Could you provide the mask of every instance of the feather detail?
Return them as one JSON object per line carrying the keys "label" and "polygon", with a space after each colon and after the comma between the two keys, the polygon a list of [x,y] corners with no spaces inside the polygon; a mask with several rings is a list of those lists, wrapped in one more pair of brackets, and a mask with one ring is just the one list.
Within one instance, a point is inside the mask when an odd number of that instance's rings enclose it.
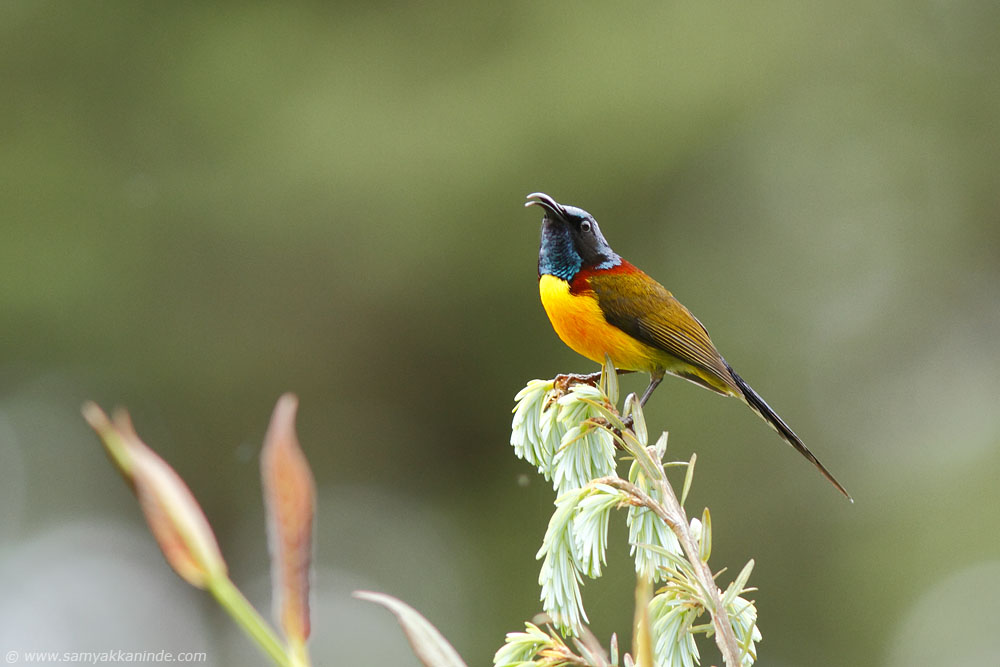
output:
{"label": "feather detail", "polygon": [[835,478],[775,411],[727,364],[730,373],[741,391],[742,397],[749,407],[772,427],[784,440],[809,461],[846,497],[853,502],[852,498],[845,488]]}
{"label": "feather detail", "polygon": [[582,268],[576,272],[571,281],[570,286],[571,293],[575,295],[581,293],[594,291],[590,284],[590,279],[594,277],[599,277],[615,275],[619,275],[640,274],[645,275],[642,271],[626,260],[622,259],[619,264],[609,268],[599,269],[594,267],[588,268]]}
{"label": "feather detail", "polygon": [[667,372],[686,378],[724,395],[741,395],[740,389],[731,376],[729,368],[715,347],[703,325],[660,284],[632,265],[623,261],[622,266],[606,271],[579,272],[573,282],[574,288],[583,288],[578,283],[583,280],[596,297],[600,308],[607,322],[663,354],[662,366]]}
{"label": "feather detail", "polygon": [[657,357],[658,351],[607,322],[601,311],[596,297],[592,291],[572,293],[569,282],[547,273],[539,278],[539,291],[543,306],[556,333],[564,343],[579,354],[598,363],[603,363],[605,354],[610,355],[616,367],[623,370],[638,370],[651,372],[661,367]]}

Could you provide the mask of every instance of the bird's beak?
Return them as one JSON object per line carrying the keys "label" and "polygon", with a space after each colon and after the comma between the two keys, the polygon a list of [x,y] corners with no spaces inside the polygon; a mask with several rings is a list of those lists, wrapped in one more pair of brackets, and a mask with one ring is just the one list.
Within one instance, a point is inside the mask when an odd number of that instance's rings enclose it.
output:
{"label": "bird's beak", "polygon": [[548,195],[543,193],[532,193],[527,196],[527,201],[524,207],[535,206],[541,206],[547,213],[551,213],[560,218],[565,218],[566,215],[565,208]]}

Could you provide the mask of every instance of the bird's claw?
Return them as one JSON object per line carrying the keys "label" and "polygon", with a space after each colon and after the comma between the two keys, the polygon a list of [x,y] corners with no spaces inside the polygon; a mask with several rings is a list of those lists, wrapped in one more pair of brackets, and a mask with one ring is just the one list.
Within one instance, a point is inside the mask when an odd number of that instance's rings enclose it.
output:
{"label": "bird's claw", "polygon": [[570,373],[557,375],[554,379],[554,387],[562,393],[568,392],[571,387],[576,384],[587,384],[591,386],[597,386],[601,377],[601,372],[587,374],[580,374]]}

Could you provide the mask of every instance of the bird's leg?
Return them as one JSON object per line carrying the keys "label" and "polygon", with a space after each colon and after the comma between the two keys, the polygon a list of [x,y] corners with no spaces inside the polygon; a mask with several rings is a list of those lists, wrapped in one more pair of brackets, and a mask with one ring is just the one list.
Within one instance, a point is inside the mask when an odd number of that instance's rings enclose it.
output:
{"label": "bird's leg", "polygon": [[[651,380],[649,385],[640,400],[640,406],[644,406],[649,397],[662,380],[664,376],[664,372],[662,371],[651,373]],[[632,429],[633,425],[633,419],[632,415],[629,415],[622,420],[625,428]]]}
{"label": "bird's leg", "polygon": [[660,371],[651,373],[651,380],[649,385],[641,398],[639,403],[641,407],[643,407],[653,392],[663,379],[664,375],[664,371]]}

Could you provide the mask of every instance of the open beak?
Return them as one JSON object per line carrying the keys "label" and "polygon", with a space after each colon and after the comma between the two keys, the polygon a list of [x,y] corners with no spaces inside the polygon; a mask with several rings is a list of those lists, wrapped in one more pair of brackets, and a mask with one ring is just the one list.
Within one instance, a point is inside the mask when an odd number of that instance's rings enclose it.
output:
{"label": "open beak", "polygon": [[566,218],[565,208],[548,195],[543,193],[532,193],[527,196],[527,201],[524,207],[533,206],[539,206],[551,213],[560,218]]}

